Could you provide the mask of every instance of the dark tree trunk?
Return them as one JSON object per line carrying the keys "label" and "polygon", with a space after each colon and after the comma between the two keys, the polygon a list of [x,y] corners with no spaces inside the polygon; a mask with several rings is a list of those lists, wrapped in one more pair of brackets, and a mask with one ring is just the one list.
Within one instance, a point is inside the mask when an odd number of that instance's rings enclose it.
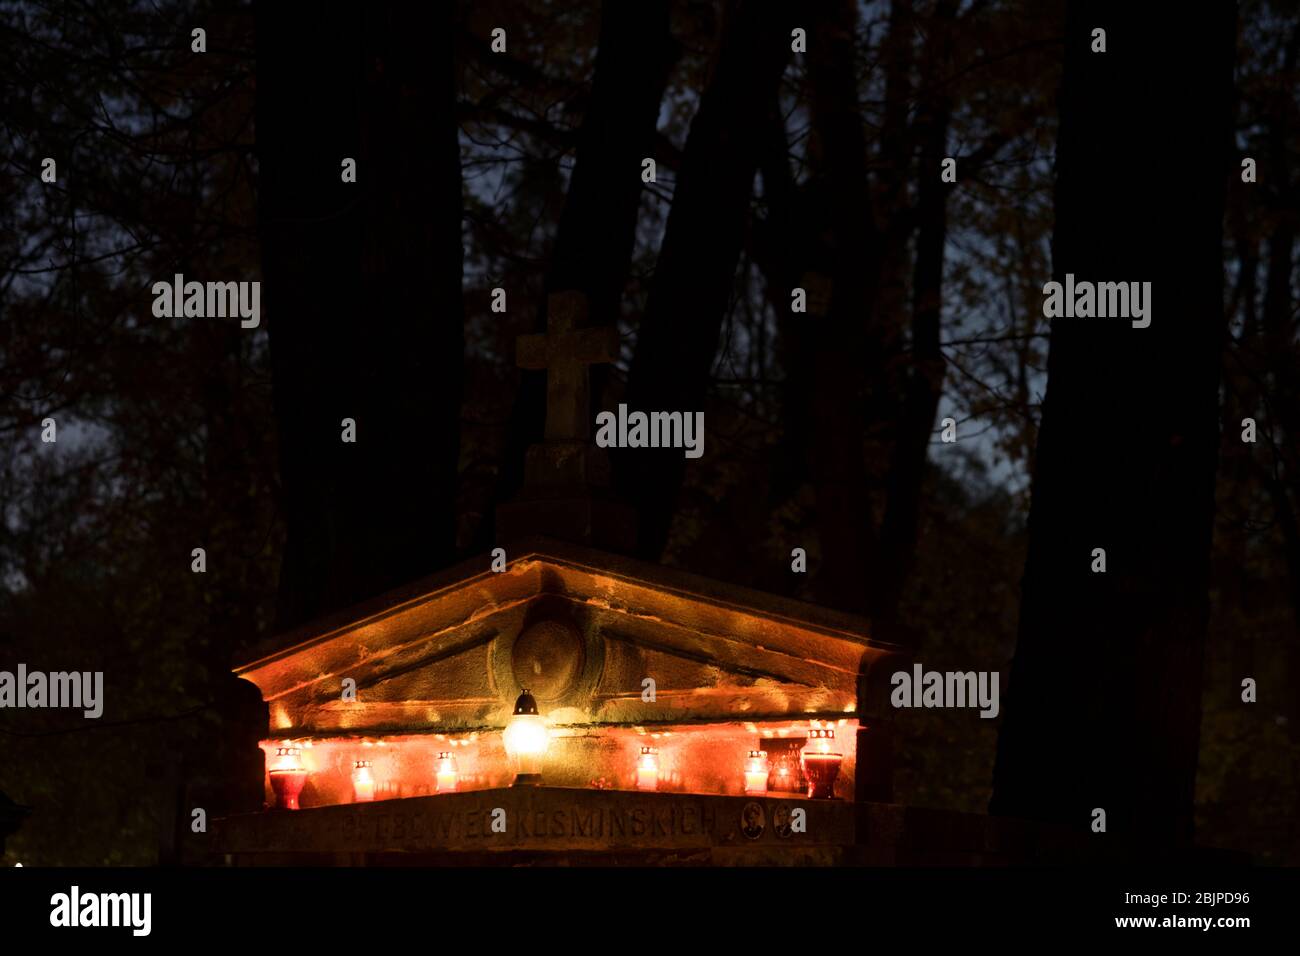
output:
{"label": "dark tree trunk", "polygon": [[[866,392],[864,428],[866,432],[868,456],[888,448],[896,438],[896,424],[900,417],[905,365],[900,359],[908,313],[909,272],[913,270],[911,240],[917,226],[911,209],[917,181],[913,157],[917,131],[912,118],[914,101],[913,73],[917,73],[919,91],[926,90],[933,77],[925,62],[917,63],[915,36],[925,35],[931,52],[934,45],[934,28],[943,9],[918,16],[912,0],[891,0],[887,32],[881,44],[884,97],[881,125],[872,160],[878,169],[872,193],[873,205],[881,231],[876,302],[869,318],[873,333],[870,353],[863,357]],[[945,0],[941,7],[951,6],[953,0]]]}
{"label": "dark tree trunk", "polygon": [[945,373],[941,344],[942,289],[947,228],[947,198],[951,185],[941,181],[941,164],[945,156],[951,104],[947,86],[940,79],[952,70],[951,56],[956,0],[939,0],[932,18],[924,59],[927,91],[920,104],[914,131],[920,145],[916,209],[917,234],[912,286],[910,367],[904,383],[902,405],[895,436],[886,488],[886,506],[881,526],[879,566],[870,591],[869,609],[874,620],[897,621],[900,599],[915,557],[926,464]]}
{"label": "dark tree trunk", "polygon": [[[1300,435],[1300,376],[1295,349],[1296,326],[1291,293],[1295,232],[1294,213],[1283,211],[1278,228],[1269,241],[1268,267],[1263,307],[1263,352],[1268,368],[1270,414],[1260,422],[1262,442],[1244,447],[1259,456],[1259,470],[1273,505],[1273,515],[1280,536],[1289,585],[1289,596],[1297,631],[1300,637],[1300,522],[1297,518],[1295,502],[1300,501],[1300,474],[1297,470],[1296,438]],[[1294,688],[1300,680],[1300,641],[1294,640],[1283,646],[1281,678],[1274,686]],[[1284,692],[1275,698],[1279,711],[1286,717],[1288,732],[1293,739],[1300,739],[1300,703],[1294,693]],[[1279,156],[1278,173],[1285,177],[1285,160]]]}
{"label": "dark tree trunk", "polygon": [[884,381],[883,344],[886,338],[876,307],[883,249],[872,208],[855,67],[856,4],[847,0],[821,8],[810,39],[820,52],[807,58],[820,174],[814,205],[828,241],[824,266],[830,281],[830,302],[826,315],[811,315],[814,342],[810,466],[816,498],[821,560],[813,586],[820,601],[848,610],[863,611],[878,552],[864,457],[865,422],[863,400],[867,384]]}
{"label": "dark tree trunk", "polygon": [[[251,439],[247,410],[240,401],[243,371],[241,336],[248,334],[233,320],[195,325],[201,344],[195,367],[202,368],[201,388],[205,413],[205,452],[203,466],[207,515],[205,589],[210,596],[203,625],[195,636],[207,683],[204,693],[221,723],[216,739],[191,740],[180,763],[173,766],[176,790],[215,817],[257,811],[263,806],[262,777],[264,755],[256,743],[267,733],[267,707],[254,687],[231,673],[234,649],[257,635],[256,604],[248,595],[263,592],[251,579],[258,570],[254,553],[266,544],[266,511],[252,494],[255,444]],[[188,808],[180,805],[169,836],[176,862],[185,862],[185,847],[192,838]]]}
{"label": "dark tree trunk", "polygon": [[[1086,832],[1097,807],[1106,811],[1107,829],[1165,845],[1190,840],[1198,744],[1218,428],[1217,394],[1224,332],[1221,247],[1225,181],[1229,170],[1235,14],[1231,3],[1217,2],[1173,18],[1156,5],[1075,1],[1068,6],[1057,165],[1054,271],[1058,281],[1073,272],[1077,281],[1151,281],[1153,309],[1149,328],[1133,328],[1127,319],[1053,319],[1046,395],[1037,454],[1019,635],[995,771],[993,812],[1056,820]],[[1094,27],[1107,30],[1107,52],[1090,53]],[[1094,548],[1106,549],[1106,573],[1091,572]]]}
{"label": "dark tree trunk", "polygon": [[[1258,330],[1257,310],[1258,244],[1250,235],[1243,193],[1251,187],[1242,184],[1228,218],[1236,235],[1237,281],[1226,316],[1230,319],[1239,309],[1242,316],[1239,342],[1225,351],[1223,371],[1225,385],[1221,413],[1221,440],[1220,479],[1218,486],[1213,578],[1217,583],[1222,606],[1233,613],[1249,612],[1251,569],[1248,558],[1250,547],[1250,513],[1254,503],[1250,491],[1257,466],[1253,458],[1260,445],[1241,442],[1242,418],[1256,418],[1258,401],[1253,382],[1255,371],[1243,366]],[[1255,634],[1247,632],[1233,635],[1230,664],[1235,674],[1252,675],[1254,670]]]}
{"label": "dark tree trunk", "polygon": [[[745,229],[762,136],[769,110],[790,51],[795,10],[785,2],[733,3],[713,75],[691,124],[658,262],[629,374],[627,401],[630,410],[693,412],[703,410],[722,323],[727,312]],[[656,559],[664,549],[684,474],[683,450],[638,448],[614,454],[617,487],[638,512],[638,553]],[[706,418],[705,453],[710,453]]]}
{"label": "dark tree trunk", "polygon": [[589,319],[592,325],[616,324],[634,243],[637,212],[643,189],[641,162],[654,154],[660,104],[674,53],[669,31],[668,0],[631,4],[614,0],[602,4],[600,41],[589,104],[579,135],[576,160],[546,280],[547,292],[581,289],[589,299]]}
{"label": "dark tree trunk", "polygon": [[[1292,296],[1297,217],[1300,213],[1300,190],[1292,185],[1291,155],[1287,144],[1290,124],[1295,121],[1294,90],[1284,85],[1278,91],[1266,136],[1268,176],[1280,184],[1275,228],[1268,241],[1267,268],[1263,301],[1263,351],[1267,365],[1271,411],[1265,422],[1267,448],[1273,452],[1261,463],[1282,543],[1288,574],[1290,598],[1298,635],[1283,647],[1280,687],[1295,688],[1300,680],[1300,523],[1297,519],[1295,503],[1300,502],[1300,462],[1296,450],[1300,427],[1300,371],[1296,351],[1296,316]],[[1300,697],[1287,691],[1275,697],[1292,740],[1300,739]],[[1280,77],[1294,77],[1300,50],[1300,24],[1295,25],[1284,51]],[[1279,444],[1287,452],[1278,453]]]}
{"label": "dark tree trunk", "polygon": [[811,224],[799,215],[801,204],[790,168],[788,132],[779,100],[774,96],[760,148],[760,174],[766,215],[753,223],[749,253],[764,279],[764,295],[776,316],[776,356],[784,375],[781,396],[781,452],[775,456],[769,500],[773,507],[779,506],[798,490],[807,477],[810,404],[813,391],[813,336],[805,315],[791,312],[791,290],[800,285],[807,252],[805,238]]}
{"label": "dark tree trunk", "polygon": [[[279,625],[285,627],[385,590],[437,568],[453,557],[463,350],[461,195],[449,5],[372,5],[360,16],[321,3],[308,12],[265,3],[258,8],[258,136],[261,235],[287,539],[281,578]],[[357,160],[357,183],[341,182],[343,158]],[[345,417],[356,421],[356,443],[340,440]]]}
{"label": "dark tree trunk", "polygon": [[[658,113],[674,51],[669,31],[667,0],[638,3],[608,0],[602,5],[600,37],[589,104],[582,120],[574,167],[545,282],[546,292],[581,290],[588,298],[587,325],[616,325],[635,240],[638,208],[642,193],[641,162],[655,153]],[[511,417],[511,428],[497,491],[498,501],[512,499],[522,483],[525,455],[529,446],[542,441],[546,404],[545,371],[522,371]],[[609,366],[598,365],[591,368],[593,406],[600,403]],[[483,546],[494,539],[494,520],[489,513],[477,537]],[[535,332],[546,331],[546,296],[538,309]]]}

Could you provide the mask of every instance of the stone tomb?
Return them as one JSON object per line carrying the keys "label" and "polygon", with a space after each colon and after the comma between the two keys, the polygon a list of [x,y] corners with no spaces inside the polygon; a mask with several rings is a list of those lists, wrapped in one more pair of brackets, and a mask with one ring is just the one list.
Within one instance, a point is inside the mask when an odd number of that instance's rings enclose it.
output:
{"label": "stone tomb", "polygon": [[[231,863],[569,860],[592,854],[632,861],[839,862],[855,844],[855,801],[889,799],[888,679],[905,662],[887,645],[871,640],[861,619],[567,543],[536,539],[512,546],[506,570],[494,573],[484,557],[274,640],[235,673],[257,685],[269,708],[265,812],[215,820],[210,848]],[[534,697],[548,736],[539,786],[513,786],[519,765],[502,738],[525,687]],[[298,810],[278,809],[270,771],[283,764],[280,748],[293,748],[302,783]],[[811,798],[800,751],[811,746],[841,757],[832,789]],[[756,792],[756,767],[766,771],[766,792]],[[454,791],[450,787],[445,753],[454,759]]]}

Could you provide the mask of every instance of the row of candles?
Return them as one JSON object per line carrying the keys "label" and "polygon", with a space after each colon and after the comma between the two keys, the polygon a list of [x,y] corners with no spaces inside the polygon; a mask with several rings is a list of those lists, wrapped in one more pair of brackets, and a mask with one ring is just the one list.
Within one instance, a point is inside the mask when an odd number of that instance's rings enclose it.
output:
{"label": "row of candles", "polygon": [[[503,735],[505,750],[517,767],[514,786],[540,785],[542,760],[549,743],[549,732],[537,711],[532,695],[525,690],[516,703],[515,711]],[[844,758],[835,745],[835,731],[830,728],[812,728],[800,756],[798,767],[809,798],[830,798]],[[302,762],[300,748],[287,745],[279,747],[269,774],[278,809],[299,809],[299,797],[309,774]],[[744,763],[743,784],[745,794],[763,794],[771,790],[792,791],[798,781],[791,779],[795,768],[783,760],[774,768],[765,749],[748,750]],[[635,770],[635,786],[642,791],[658,790],[660,774],[659,751],[653,746],[641,746]],[[456,759],[450,751],[438,753],[433,770],[437,794],[455,792],[459,789],[460,775]],[[352,777],[354,802],[374,801],[376,789],[372,760],[359,759],[354,762]]]}

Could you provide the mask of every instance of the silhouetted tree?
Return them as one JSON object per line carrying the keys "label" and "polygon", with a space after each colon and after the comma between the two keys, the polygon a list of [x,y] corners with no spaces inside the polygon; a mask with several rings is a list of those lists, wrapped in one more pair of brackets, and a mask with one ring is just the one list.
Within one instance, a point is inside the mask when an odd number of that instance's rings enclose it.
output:
{"label": "silhouetted tree", "polygon": [[[280,624],[285,627],[414,579],[449,562],[454,554],[463,347],[461,187],[449,5],[367,5],[362,16],[321,3],[311,13],[265,3],[258,8],[258,137],[261,233],[279,438],[282,503],[288,529],[280,588]],[[356,183],[344,182],[342,163],[356,159]],[[356,443],[342,442],[344,419],[355,422]]]}
{"label": "silhouetted tree", "polygon": [[[655,272],[628,375],[627,404],[632,410],[696,411],[704,405],[722,326],[731,298],[736,267],[742,247],[761,140],[770,104],[790,52],[794,10],[790,3],[730,3],[711,80],[691,123]],[[667,540],[685,467],[681,449],[641,449],[613,454],[617,486],[636,508],[639,520],[637,549],[642,555],[658,559]]]}
{"label": "silhouetted tree", "polygon": [[[1150,327],[1136,328],[1123,318],[1053,319],[1046,397],[1038,443],[1019,631],[996,767],[993,811],[1089,827],[1094,807],[1106,810],[1107,828],[1164,844],[1190,840],[1198,744],[1218,431],[1218,388],[1225,327],[1222,303],[1222,224],[1229,159],[1235,16],[1233,3],[1212,3],[1193,17],[1170,18],[1154,7],[1076,2],[1068,5],[1057,170],[1053,265],[1057,280],[1151,283]],[[1107,52],[1091,52],[1093,29],[1105,29]],[[1105,550],[1105,573],[1091,570],[1097,548]]]}

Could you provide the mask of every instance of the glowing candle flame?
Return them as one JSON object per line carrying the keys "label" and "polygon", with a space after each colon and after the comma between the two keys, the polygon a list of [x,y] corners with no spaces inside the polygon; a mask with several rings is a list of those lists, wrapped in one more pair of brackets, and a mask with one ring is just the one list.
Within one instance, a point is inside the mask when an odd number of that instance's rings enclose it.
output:
{"label": "glowing candle flame", "polygon": [[436,793],[455,792],[458,788],[458,770],[457,763],[450,751],[440,752],[436,764]]}
{"label": "glowing candle flame", "polygon": [[354,764],[354,770],[352,776],[352,780],[354,792],[354,802],[368,802],[374,800],[375,792],[375,782],[372,772],[372,762],[368,760],[357,760]]}
{"label": "glowing candle flame", "polygon": [[642,747],[637,765],[636,777],[637,790],[657,791],[659,768],[657,749],[650,747]]}
{"label": "glowing candle flame", "polygon": [[745,764],[744,779],[744,793],[757,794],[766,793],[769,770],[767,752],[760,750],[749,750]]}
{"label": "glowing candle flame", "polygon": [[503,734],[503,741],[507,754],[516,762],[518,770],[514,785],[536,785],[540,783],[542,759],[549,744],[549,732],[545,722],[539,713],[533,696],[525,688],[517,699],[513,714]]}

